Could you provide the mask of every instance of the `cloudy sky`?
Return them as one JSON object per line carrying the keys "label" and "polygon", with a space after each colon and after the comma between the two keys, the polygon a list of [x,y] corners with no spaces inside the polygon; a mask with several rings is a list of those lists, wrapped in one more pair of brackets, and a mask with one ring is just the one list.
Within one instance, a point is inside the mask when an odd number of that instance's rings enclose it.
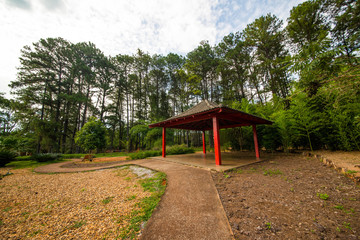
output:
{"label": "cloudy sky", "polygon": [[16,78],[16,68],[19,64],[20,49],[24,46],[37,42],[40,38],[61,37],[74,43],[83,41],[92,42],[107,55],[126,54],[132,54],[139,48],[151,54],[165,54],[172,52],[184,55],[195,48],[201,40],[207,40],[213,45],[219,42],[223,37],[231,32],[240,31],[255,19],[268,13],[274,14],[285,22],[292,7],[303,1],[301,0],[168,0],[0,0],[0,29],[1,35],[0,54],[0,91],[8,94],[10,90],[7,85]]}

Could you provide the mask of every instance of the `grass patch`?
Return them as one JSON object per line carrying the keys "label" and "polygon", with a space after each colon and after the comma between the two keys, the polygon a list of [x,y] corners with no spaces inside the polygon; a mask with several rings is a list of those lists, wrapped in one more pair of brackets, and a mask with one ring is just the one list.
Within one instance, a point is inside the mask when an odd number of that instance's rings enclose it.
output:
{"label": "grass patch", "polygon": [[8,212],[13,208],[11,207],[7,207],[3,209],[3,212]]}
{"label": "grass patch", "polygon": [[343,221],[343,226],[347,229],[352,230],[351,225],[350,227],[350,223],[344,222]]}
{"label": "grass patch", "polygon": [[264,173],[262,173],[266,176],[267,176],[282,175],[283,173],[279,170],[274,170],[268,169],[270,170],[264,170]]}
{"label": "grass patch", "polygon": [[225,178],[229,178],[231,176],[229,175],[225,172],[223,172],[224,179]]}
{"label": "grass patch", "polygon": [[166,174],[159,172],[152,178],[139,180],[139,182],[145,191],[148,191],[152,193],[151,196],[143,198],[140,202],[136,204],[136,209],[132,211],[128,217],[120,220],[123,221],[128,221],[128,226],[121,229],[121,233],[118,237],[122,239],[134,239],[137,235],[140,230],[140,226],[149,219],[160,200],[165,190],[166,186]]}
{"label": "grass patch", "polygon": [[70,229],[74,229],[79,228],[87,223],[85,222],[87,221],[75,221],[74,224],[69,227]]}
{"label": "grass patch", "polygon": [[349,171],[344,172],[349,175],[352,175],[358,172],[353,170],[347,170]]}
{"label": "grass patch", "polygon": [[102,203],[106,205],[106,204],[110,203],[113,199],[115,197],[108,197],[104,199],[103,198]]}
{"label": "grass patch", "polygon": [[126,199],[129,201],[136,199],[137,196],[135,195],[131,195],[133,196],[130,196]]}
{"label": "grass patch", "polygon": [[334,206],[335,209],[344,210],[344,206],[340,205],[338,205]]}
{"label": "grass patch", "polygon": [[266,228],[270,230],[271,228],[271,224],[272,223],[268,222],[266,223],[265,224]]}
{"label": "grass patch", "polygon": [[329,196],[328,194],[324,193],[325,194],[321,193],[317,193],[317,195],[320,199],[324,200],[328,200]]}
{"label": "grass patch", "polygon": [[33,169],[37,167],[53,163],[57,163],[66,161],[68,160],[64,160],[60,159],[58,160],[54,160],[46,162],[38,162],[34,160],[20,161],[13,161],[7,164],[6,163],[6,167],[10,167],[14,169],[32,168]]}

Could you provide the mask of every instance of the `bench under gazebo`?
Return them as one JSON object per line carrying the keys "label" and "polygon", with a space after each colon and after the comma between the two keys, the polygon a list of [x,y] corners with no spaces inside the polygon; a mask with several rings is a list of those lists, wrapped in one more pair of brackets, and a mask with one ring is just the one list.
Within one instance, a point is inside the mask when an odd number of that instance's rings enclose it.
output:
{"label": "bench under gazebo", "polygon": [[225,106],[221,104],[218,104],[205,100],[193,107],[175,116],[160,122],[149,125],[150,128],[159,127],[163,127],[162,136],[162,157],[166,158],[166,128],[202,131],[203,149],[203,153],[206,154],[205,131],[213,130],[215,159],[216,165],[221,165],[221,157],[220,140],[219,129],[232,128],[246,126],[252,126],[253,130],[254,144],[255,148],[256,158],[260,158],[260,154],[259,149],[256,129],[256,125],[261,124],[272,124],[272,122],[263,118],[259,117],[237,110]]}

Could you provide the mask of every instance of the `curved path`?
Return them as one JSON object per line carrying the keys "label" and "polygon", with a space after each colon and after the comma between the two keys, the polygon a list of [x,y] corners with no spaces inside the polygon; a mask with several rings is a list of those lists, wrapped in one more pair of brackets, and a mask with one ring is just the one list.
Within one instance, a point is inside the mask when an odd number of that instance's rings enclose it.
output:
{"label": "curved path", "polygon": [[[127,162],[106,166],[106,168],[115,167],[127,164],[135,164],[166,173],[168,185],[160,203],[147,223],[142,235],[140,239],[180,239],[217,239],[221,240],[234,239],[226,215],[209,171],[202,169],[165,161],[150,159],[145,160],[127,161]],[[36,172],[46,173],[55,172],[74,172],[103,169],[102,167],[88,168],[60,168],[66,163],[57,163],[39,167],[34,170]]]}

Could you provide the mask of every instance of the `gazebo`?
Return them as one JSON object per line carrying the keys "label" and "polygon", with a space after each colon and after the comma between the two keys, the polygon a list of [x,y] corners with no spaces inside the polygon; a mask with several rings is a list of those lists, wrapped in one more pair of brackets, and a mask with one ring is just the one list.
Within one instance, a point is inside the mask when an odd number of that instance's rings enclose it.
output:
{"label": "gazebo", "polygon": [[218,104],[205,100],[193,107],[175,116],[160,122],[149,125],[150,128],[158,127],[162,127],[162,157],[166,158],[166,128],[170,128],[202,131],[203,149],[203,153],[206,154],[205,131],[213,129],[215,158],[216,165],[221,165],[221,158],[220,139],[219,130],[225,128],[230,128],[246,126],[252,126],[253,132],[255,150],[256,154],[256,158],[260,158],[256,128],[256,125],[261,124],[272,124],[273,122],[247,113],[227,107],[221,104]]}

